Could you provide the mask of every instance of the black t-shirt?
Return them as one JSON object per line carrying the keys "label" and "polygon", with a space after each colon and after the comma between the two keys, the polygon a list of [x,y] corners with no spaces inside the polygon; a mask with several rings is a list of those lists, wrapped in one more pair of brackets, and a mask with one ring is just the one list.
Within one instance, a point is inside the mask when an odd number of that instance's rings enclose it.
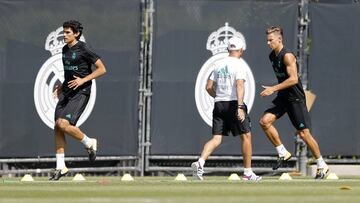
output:
{"label": "black t-shirt", "polygon": [[100,57],[88,49],[85,43],[79,40],[75,45],[70,48],[68,45],[65,45],[62,50],[62,60],[64,68],[64,73],[65,79],[62,86],[62,90],[65,95],[74,94],[80,91],[84,93],[89,94],[91,90],[91,86],[92,82],[90,81],[86,82],[75,90],[68,88],[68,82],[75,79],[73,76],[77,76],[83,78],[92,73],[92,66]]}
{"label": "black t-shirt", "polygon": [[[284,63],[284,57],[286,53],[290,53],[292,54],[296,57],[292,52],[284,48],[283,48],[277,56],[276,57],[275,51],[272,51],[269,56],[269,58],[271,62],[276,76],[278,80],[278,83],[282,83],[284,81],[289,78],[289,76],[286,69],[286,65]],[[298,78],[298,82],[297,84],[285,89],[279,91],[278,94],[278,99],[285,99],[288,101],[305,101],[305,95],[300,78],[300,75]],[[299,74],[298,66],[298,63],[296,62],[297,70]]]}

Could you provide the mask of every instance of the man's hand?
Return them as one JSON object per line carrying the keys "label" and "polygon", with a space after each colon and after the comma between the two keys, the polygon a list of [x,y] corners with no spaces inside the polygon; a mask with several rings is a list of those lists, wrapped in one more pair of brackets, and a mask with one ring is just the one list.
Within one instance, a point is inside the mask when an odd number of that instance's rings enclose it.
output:
{"label": "man's hand", "polygon": [[238,108],[237,111],[237,117],[239,121],[243,122],[245,119],[245,113],[243,109]]}
{"label": "man's hand", "polygon": [[73,75],[75,76],[73,76],[75,79],[68,82],[68,87],[74,89],[74,90],[76,89],[83,84],[84,84],[84,82],[83,78],[81,78],[77,76]]}
{"label": "man's hand", "polygon": [[216,96],[216,92],[215,88],[216,84],[213,80],[209,79],[208,78],[206,86],[206,90],[210,96],[212,96],[214,99]]}
{"label": "man's hand", "polygon": [[53,92],[53,96],[54,98],[58,98],[61,92],[62,86],[63,85],[56,85],[54,91]]}
{"label": "man's hand", "polygon": [[263,88],[265,88],[260,94],[262,97],[269,96],[273,94],[275,92],[273,87],[271,86],[266,86],[262,85]]}

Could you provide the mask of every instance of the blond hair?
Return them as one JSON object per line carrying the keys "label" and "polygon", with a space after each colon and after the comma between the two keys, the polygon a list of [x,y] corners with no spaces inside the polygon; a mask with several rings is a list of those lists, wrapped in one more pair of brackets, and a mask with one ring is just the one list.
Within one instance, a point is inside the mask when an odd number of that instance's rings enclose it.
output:
{"label": "blond hair", "polygon": [[267,35],[272,33],[281,34],[279,35],[283,36],[283,29],[279,26],[272,26],[268,28],[267,27],[266,33]]}

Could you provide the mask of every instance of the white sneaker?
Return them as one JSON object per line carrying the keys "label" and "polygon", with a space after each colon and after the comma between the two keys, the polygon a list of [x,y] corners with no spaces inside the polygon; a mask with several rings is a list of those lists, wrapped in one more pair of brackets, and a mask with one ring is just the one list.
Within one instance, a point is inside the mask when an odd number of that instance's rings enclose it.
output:
{"label": "white sneaker", "polygon": [[327,176],[329,172],[329,168],[328,165],[326,165],[322,168],[318,168],[316,174],[315,179],[323,179]]}
{"label": "white sneaker", "polygon": [[245,175],[245,173],[242,177],[242,180],[245,181],[259,181],[263,178],[260,176],[258,176],[254,173],[249,174],[251,175]]}
{"label": "white sneaker", "polygon": [[203,175],[204,171],[199,162],[193,162],[191,165],[191,166],[193,173],[193,178],[196,180],[203,180]]}

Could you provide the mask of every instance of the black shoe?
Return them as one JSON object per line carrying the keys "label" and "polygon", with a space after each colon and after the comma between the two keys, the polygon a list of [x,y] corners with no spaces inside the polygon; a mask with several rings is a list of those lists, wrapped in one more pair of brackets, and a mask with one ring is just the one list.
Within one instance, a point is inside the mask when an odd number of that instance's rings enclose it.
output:
{"label": "black shoe", "polygon": [[89,160],[90,162],[94,162],[96,159],[97,144],[97,140],[93,138],[91,138],[92,142],[92,145],[88,148],[86,148],[87,152],[88,152]]}
{"label": "black shoe", "polygon": [[323,168],[318,168],[316,174],[315,179],[324,179],[328,173],[329,172],[329,168],[327,165]]}
{"label": "black shoe", "polygon": [[69,170],[65,167],[66,168],[60,169],[56,169],[53,174],[49,179],[50,180],[56,181],[59,180],[59,179],[67,174]]}
{"label": "black shoe", "polygon": [[272,169],[275,170],[276,170],[280,167],[281,167],[284,162],[289,160],[292,156],[292,154],[288,152],[287,152],[285,156],[281,157],[278,157],[278,158],[275,165],[273,165]]}

